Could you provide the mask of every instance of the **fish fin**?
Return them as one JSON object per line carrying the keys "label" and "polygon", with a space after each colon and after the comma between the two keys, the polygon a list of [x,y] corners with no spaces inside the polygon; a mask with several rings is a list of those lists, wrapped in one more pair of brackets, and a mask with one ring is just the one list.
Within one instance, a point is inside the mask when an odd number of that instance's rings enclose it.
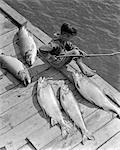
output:
{"label": "fish fin", "polygon": [[1,62],[0,65],[0,66],[2,69],[6,69],[8,68],[4,65],[5,64]]}
{"label": "fish fin", "polygon": [[51,118],[50,122],[52,127],[56,125],[58,122],[52,118]]}
{"label": "fish fin", "polygon": [[87,139],[90,140],[95,140],[94,136],[92,135],[93,134],[88,131],[83,135],[81,143],[84,145],[86,143]]}
{"label": "fish fin", "polygon": [[33,38],[33,34],[30,30],[28,33],[28,37],[29,36]]}
{"label": "fish fin", "polygon": [[71,122],[64,120],[64,122],[61,126],[61,134],[64,140],[65,139],[66,139],[68,135],[68,134],[72,133],[72,126],[73,128],[72,124],[69,123]]}
{"label": "fish fin", "polygon": [[75,84],[75,85],[77,89],[80,89],[80,87],[78,83]]}
{"label": "fish fin", "polygon": [[116,116],[117,118],[117,114],[113,112],[112,113],[112,118],[113,120]]}
{"label": "fish fin", "polygon": [[115,103],[116,105],[120,107],[120,103],[118,103],[118,102],[111,92],[107,90],[103,89],[103,93],[111,100],[111,102]]}
{"label": "fish fin", "polygon": [[21,25],[20,29],[21,28],[24,26],[26,29],[28,21],[26,21]]}

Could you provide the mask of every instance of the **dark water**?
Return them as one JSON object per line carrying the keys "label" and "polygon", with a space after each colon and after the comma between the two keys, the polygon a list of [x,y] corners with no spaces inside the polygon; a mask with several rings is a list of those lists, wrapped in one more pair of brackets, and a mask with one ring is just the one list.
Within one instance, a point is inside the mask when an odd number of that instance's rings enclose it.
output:
{"label": "dark water", "polygon": [[[78,36],[72,40],[77,46],[83,50],[88,53],[109,53],[113,52],[120,51],[120,0],[4,0],[30,21],[35,25],[52,37],[53,33],[59,30],[60,27],[63,22],[68,22],[77,27],[78,31]],[[97,70],[97,73],[113,86],[119,90],[120,90],[120,55],[116,55],[118,56],[107,57],[85,58],[84,62],[92,68]]]}

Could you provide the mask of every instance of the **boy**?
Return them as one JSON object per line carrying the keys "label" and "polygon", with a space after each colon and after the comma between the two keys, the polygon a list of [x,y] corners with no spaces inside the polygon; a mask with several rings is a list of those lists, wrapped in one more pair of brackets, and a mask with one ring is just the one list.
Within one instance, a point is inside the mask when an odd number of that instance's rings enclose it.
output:
{"label": "boy", "polygon": [[[61,29],[60,33],[56,33],[54,34],[54,38],[50,41],[51,42],[47,44],[49,45],[44,45],[40,47],[40,52],[45,53],[47,52],[47,59],[52,59],[53,63],[50,63],[54,66],[58,68],[62,67],[64,65],[69,63],[72,59],[72,57],[61,57],[59,58],[55,57],[62,53],[70,54],[73,53],[71,54],[76,54],[80,55],[79,54],[83,55],[83,57],[87,54],[81,50],[70,42],[70,38],[71,39],[75,36],[77,35],[77,29],[73,27],[69,24],[67,23],[63,23],[61,27]],[[75,60],[77,64],[82,72],[84,74],[88,76],[93,76],[95,74],[93,70],[87,70],[83,67],[82,62],[82,57],[80,58],[75,58]]]}

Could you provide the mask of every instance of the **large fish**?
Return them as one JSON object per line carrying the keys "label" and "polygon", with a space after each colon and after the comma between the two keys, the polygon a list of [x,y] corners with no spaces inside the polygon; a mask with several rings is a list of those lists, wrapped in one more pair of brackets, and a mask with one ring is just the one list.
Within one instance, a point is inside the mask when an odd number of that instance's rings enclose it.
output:
{"label": "large fish", "polygon": [[116,106],[116,105],[111,102],[105,94],[104,91],[100,90],[100,89],[91,79],[80,73],[76,72],[75,72],[71,75],[73,75],[73,77],[75,84],[76,87],[82,96],[87,100],[93,103],[107,111],[111,111],[115,112],[118,116],[119,118],[120,116],[120,108]]}
{"label": "large fish", "polygon": [[33,64],[35,61],[37,53],[37,49],[36,44],[33,38],[33,35],[29,32],[27,31],[26,26],[27,22],[25,22],[19,29],[18,34],[17,32],[18,38],[18,43],[21,55],[25,58],[25,60],[29,66],[33,65]]}
{"label": "large fish", "polygon": [[81,112],[80,108],[73,94],[70,89],[69,89],[67,85],[64,84],[60,89],[60,101],[62,106],[65,111],[73,121],[76,126],[81,130],[82,134],[82,142],[80,143],[84,144],[87,139],[94,139],[94,137],[92,135],[87,129],[84,122]]}
{"label": "large fish", "polygon": [[0,57],[0,63],[2,68],[7,70],[11,73],[18,79],[22,81],[25,86],[27,86],[30,82],[31,84],[31,79],[29,73],[27,69],[21,61],[20,61],[16,58],[11,56],[7,56],[3,54],[1,54]]}
{"label": "large fish", "polygon": [[53,89],[51,85],[47,80],[47,79],[40,77],[39,81],[38,79],[37,94],[37,98],[40,105],[43,110],[51,119],[51,125],[54,125],[58,123],[61,127],[61,132],[63,137],[65,138],[68,134],[69,132],[71,127],[68,124],[64,119],[63,115],[60,109],[58,101],[54,93]]}

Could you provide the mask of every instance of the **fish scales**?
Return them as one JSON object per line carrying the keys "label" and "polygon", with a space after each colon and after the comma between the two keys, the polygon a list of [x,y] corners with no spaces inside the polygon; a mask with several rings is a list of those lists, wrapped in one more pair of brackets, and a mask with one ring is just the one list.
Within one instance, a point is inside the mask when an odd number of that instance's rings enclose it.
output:
{"label": "fish scales", "polygon": [[67,136],[69,132],[71,127],[70,127],[66,121],[64,121],[64,118],[62,113],[60,109],[59,103],[57,99],[50,83],[48,83],[47,79],[40,77],[39,81],[38,79],[37,95],[38,101],[44,112],[45,111],[50,118],[51,116],[51,122],[53,126],[53,120],[56,125],[58,123],[61,127],[61,133],[63,137],[66,137]]}
{"label": "fish scales", "polygon": [[87,139],[93,139],[93,138],[92,134],[88,131],[86,127],[81,113],[80,108],[72,92],[68,87],[67,85],[63,85],[60,90],[60,98],[61,104],[65,111],[73,121],[76,126],[81,129],[82,135],[82,137],[83,135],[82,140],[83,145]]}
{"label": "fish scales", "polygon": [[120,108],[116,105],[110,101],[104,92],[106,91],[103,91],[90,79],[84,75],[77,72],[75,72],[73,73],[73,77],[75,84],[75,85],[81,95],[87,100],[93,103],[107,111],[111,111],[115,112],[120,118]]}

